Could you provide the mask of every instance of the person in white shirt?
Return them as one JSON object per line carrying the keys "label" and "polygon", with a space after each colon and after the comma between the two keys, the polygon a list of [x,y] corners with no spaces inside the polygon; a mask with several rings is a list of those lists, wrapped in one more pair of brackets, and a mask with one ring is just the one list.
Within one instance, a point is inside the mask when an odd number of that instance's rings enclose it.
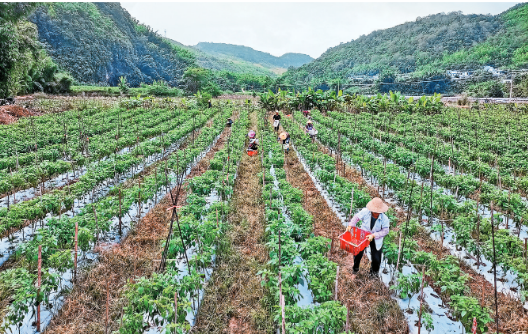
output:
{"label": "person in white shirt", "polygon": [[[378,276],[382,257],[383,238],[389,233],[390,222],[385,213],[388,209],[388,207],[380,198],[376,197],[371,200],[366,206],[352,218],[346,230],[349,231],[360,221],[362,222],[361,229],[372,233],[366,237],[369,239],[371,252],[371,267],[370,272],[372,276]],[[353,270],[355,274],[359,271],[359,267],[364,251],[364,250],[354,257],[354,263]]]}

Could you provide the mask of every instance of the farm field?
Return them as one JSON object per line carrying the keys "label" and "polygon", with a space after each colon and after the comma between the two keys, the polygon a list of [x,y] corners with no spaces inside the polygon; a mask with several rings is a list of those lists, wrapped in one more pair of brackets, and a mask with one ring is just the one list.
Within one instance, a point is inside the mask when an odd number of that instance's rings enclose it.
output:
{"label": "farm field", "polygon": [[[45,99],[33,102],[31,108],[39,113],[1,126],[0,171],[1,198],[0,207],[0,333],[308,333],[472,333],[514,333],[528,329],[526,238],[528,234],[526,106],[481,105],[468,109],[443,106],[438,96],[410,100],[396,94],[369,97],[330,95],[313,99],[308,119],[302,108],[313,95],[292,92],[264,93],[257,99],[213,99],[211,108],[194,98],[93,98]],[[350,219],[374,197],[381,197],[389,206],[390,231],[384,241],[380,277],[369,275],[370,251],[363,257],[359,272],[353,272],[354,256],[340,248],[339,238]],[[259,141],[258,155],[247,155],[249,130],[254,130]],[[288,153],[276,136],[285,131],[291,139]],[[313,140],[304,130],[309,118],[318,132]],[[282,115],[278,132],[272,126],[275,109]]]}

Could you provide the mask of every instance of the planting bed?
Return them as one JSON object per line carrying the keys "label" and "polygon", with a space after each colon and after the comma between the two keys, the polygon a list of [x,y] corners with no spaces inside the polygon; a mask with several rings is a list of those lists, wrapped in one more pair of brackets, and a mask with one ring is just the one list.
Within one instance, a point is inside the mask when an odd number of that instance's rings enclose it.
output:
{"label": "planting bed", "polygon": [[[321,94],[266,93],[257,101],[216,100],[213,108],[200,108],[196,99],[52,99],[35,101],[45,111],[0,128],[0,333],[37,333],[37,324],[48,333],[346,333],[470,333],[475,318],[478,333],[527,331],[528,263],[524,242],[528,229],[526,116],[518,108],[490,107],[459,111],[442,107],[438,95],[410,102],[396,95],[369,97],[328,95],[320,104]],[[367,248],[358,273],[352,272],[353,256],[339,248],[338,236],[344,232],[349,219],[377,195],[389,204],[390,233],[385,237],[380,277],[369,276],[370,252]],[[290,151],[285,153],[266,110],[283,109],[280,130],[291,134]],[[310,111],[318,133],[315,142],[305,133],[306,116],[293,108],[310,103],[318,108]],[[249,129],[256,131],[260,147],[256,156],[246,154]],[[231,127],[225,125],[228,118],[235,120]]]}

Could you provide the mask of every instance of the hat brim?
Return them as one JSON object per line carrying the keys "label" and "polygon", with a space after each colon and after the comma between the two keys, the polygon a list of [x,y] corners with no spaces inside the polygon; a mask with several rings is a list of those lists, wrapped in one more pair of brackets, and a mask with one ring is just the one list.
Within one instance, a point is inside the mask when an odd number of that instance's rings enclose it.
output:
{"label": "hat brim", "polygon": [[388,206],[384,203],[382,202],[381,204],[377,205],[377,204],[370,201],[371,202],[367,203],[366,208],[370,211],[376,213],[385,213],[387,210],[388,212]]}

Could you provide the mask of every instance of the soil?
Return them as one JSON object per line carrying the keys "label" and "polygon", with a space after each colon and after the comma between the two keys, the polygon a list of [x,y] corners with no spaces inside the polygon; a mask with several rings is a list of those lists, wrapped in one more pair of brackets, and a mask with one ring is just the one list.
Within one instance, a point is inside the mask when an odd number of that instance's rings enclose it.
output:
{"label": "soil", "polygon": [[392,299],[390,290],[378,279],[369,278],[370,264],[368,258],[364,256],[358,273],[354,276],[353,269],[353,255],[339,249],[336,241],[339,234],[343,233],[345,229],[340,220],[328,205],[326,201],[316,187],[296,155],[295,151],[290,150],[284,166],[288,182],[297,188],[302,189],[305,195],[303,205],[304,209],[314,217],[315,236],[323,236],[334,240],[334,246],[330,254],[329,259],[338,264],[340,268],[338,286],[338,298],[343,305],[349,305],[350,309],[351,331],[358,333],[408,333],[408,326],[405,318],[396,301]]}
{"label": "soil", "polygon": [[[166,210],[172,203],[168,193],[137,225],[120,244],[116,244],[100,248],[100,258],[96,264],[81,274],[78,281],[73,290],[68,296],[62,309],[52,320],[45,332],[50,333],[70,334],[77,333],[105,333],[105,322],[107,283],[109,294],[109,332],[118,330],[126,301],[122,296],[127,282],[132,281],[137,277],[149,277],[158,268],[162,250],[161,243],[167,236],[172,212]],[[228,130],[224,130],[217,142],[214,146],[198,164],[193,167],[186,180],[202,174],[208,170],[210,161],[216,152],[223,148]],[[177,205],[184,205],[186,197],[186,191],[183,187],[180,192]],[[189,139],[181,146],[182,150],[189,143]],[[171,191],[176,197],[176,187]]]}
{"label": "soil", "polygon": [[0,106],[0,124],[11,124],[16,122],[19,118],[33,116],[38,116],[42,114],[34,112],[27,109],[23,107],[16,105],[7,105],[5,106]]}
{"label": "soil", "polygon": [[[257,157],[251,157],[244,154],[239,166],[233,196],[231,200],[231,209],[229,217],[230,231],[222,242],[217,255],[217,266],[205,289],[204,297],[193,332],[200,333],[270,333],[274,327],[271,311],[273,305],[268,292],[261,285],[261,279],[257,271],[264,269],[269,258],[265,244],[265,236],[264,205],[262,199],[262,186],[257,175],[261,168],[261,160]],[[251,127],[255,130],[257,122],[256,113],[251,113]]]}

